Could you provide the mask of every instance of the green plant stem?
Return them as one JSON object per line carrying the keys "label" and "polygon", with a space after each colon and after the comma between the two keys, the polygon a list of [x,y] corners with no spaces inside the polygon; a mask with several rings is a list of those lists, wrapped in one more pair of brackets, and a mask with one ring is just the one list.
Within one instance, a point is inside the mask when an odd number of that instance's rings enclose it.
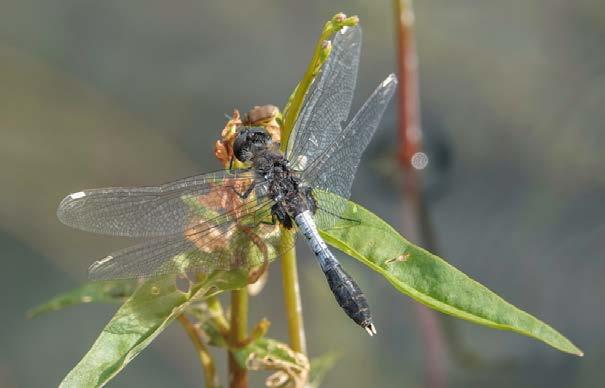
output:
{"label": "green plant stem", "polygon": [[[311,60],[308,65],[303,77],[296,87],[283,110],[283,114],[281,126],[281,151],[285,152],[296,120],[302,107],[306,93],[328,57],[332,47],[327,40],[336,32],[346,26],[351,27],[357,25],[359,21],[357,16],[347,17],[343,14],[339,13],[326,23],[318,40]],[[306,354],[306,340],[305,336],[298,278],[295,249],[282,249],[286,252],[281,259],[282,277],[290,343],[290,347],[295,351]],[[282,245],[289,244],[289,232],[284,231],[282,238]]]}
{"label": "green plant stem", "polygon": [[326,49],[325,40],[330,35],[323,33],[322,34],[316,45],[313,56],[302,79],[296,87],[291,100],[285,110],[284,123],[283,127],[290,129],[282,134],[282,144],[286,145],[288,144],[289,136],[300,111],[304,97],[308,89],[318,72],[322,62],[320,59],[322,51]]}
{"label": "green plant stem", "polygon": [[[337,14],[329,21],[325,25],[315,47],[313,56],[301,80],[290,97],[283,111],[283,120],[281,124],[281,150],[285,152],[296,120],[302,107],[305,95],[321,67],[328,57],[332,47],[327,40],[337,31],[346,26],[355,26],[360,20],[355,16],[347,17],[343,14]],[[295,351],[306,354],[306,345],[298,278],[295,249],[282,249],[286,252],[281,259],[282,277],[290,343],[290,347]],[[289,232],[285,231],[282,237],[282,245],[289,244]]]}
{"label": "green plant stem", "polygon": [[288,144],[289,137],[302,107],[305,95],[324,62],[328,57],[331,50],[331,46],[327,40],[336,32],[346,26],[350,27],[358,24],[359,20],[357,16],[346,17],[344,14],[336,14],[330,21],[326,22],[314,50],[313,56],[301,80],[290,97],[283,111],[283,121],[281,135],[281,148],[284,152]]}
{"label": "green plant stem", "polygon": [[[237,290],[231,291],[231,314],[230,337],[231,348],[236,348],[246,341],[247,337],[248,305],[248,298],[247,289],[246,287]],[[246,369],[240,367],[231,352],[229,354],[229,383],[231,388],[248,388],[248,378]]]}
{"label": "green plant stem", "polygon": [[207,299],[207,304],[211,315],[211,319],[214,323],[224,338],[227,339],[230,334],[230,326],[226,319],[224,315],[222,306],[217,296],[212,296]]}
{"label": "green plant stem", "polygon": [[181,315],[177,318],[189,336],[198,354],[203,371],[204,371],[205,387],[213,388],[219,386],[215,365],[211,355],[202,340],[197,329],[185,315]]}
{"label": "green plant stem", "polygon": [[[296,260],[296,253],[295,249],[290,249],[281,257],[281,264],[285,303],[288,323],[289,343],[291,348],[295,351],[306,354],[306,341],[304,327],[301,301]],[[282,237],[282,244],[286,244],[291,240],[288,235],[289,231],[284,230]]]}

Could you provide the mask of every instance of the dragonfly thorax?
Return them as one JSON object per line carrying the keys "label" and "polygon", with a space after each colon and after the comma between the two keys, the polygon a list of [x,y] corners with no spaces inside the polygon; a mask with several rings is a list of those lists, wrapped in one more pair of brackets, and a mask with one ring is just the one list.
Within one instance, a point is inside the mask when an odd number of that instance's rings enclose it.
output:
{"label": "dragonfly thorax", "polygon": [[307,210],[314,210],[315,206],[309,190],[301,185],[301,180],[293,171],[289,166],[288,162],[280,152],[266,149],[264,151],[258,152],[252,157],[251,161],[258,177],[264,181],[267,189],[267,195],[273,199],[276,203],[276,207],[275,211],[282,214],[276,214],[277,218],[286,226],[291,224],[290,220],[283,220],[284,217],[293,219],[297,215]]}
{"label": "dragonfly thorax", "polygon": [[262,181],[267,191],[267,195],[276,202],[273,212],[276,218],[287,227],[292,226],[292,219],[297,215],[307,210],[315,211],[315,202],[312,196],[310,188],[301,187],[301,182],[290,167],[288,161],[281,152],[276,149],[270,135],[261,128],[251,127],[244,127],[238,134],[233,145],[234,154],[237,159],[243,162],[250,162],[255,170],[258,180]]}

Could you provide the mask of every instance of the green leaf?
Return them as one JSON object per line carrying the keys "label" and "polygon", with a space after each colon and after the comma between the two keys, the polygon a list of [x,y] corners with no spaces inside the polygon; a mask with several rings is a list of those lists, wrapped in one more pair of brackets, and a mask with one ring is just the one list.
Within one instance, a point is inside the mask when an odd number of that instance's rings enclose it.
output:
{"label": "green leaf", "polygon": [[188,292],[182,292],[176,287],[175,276],[168,276],[149,280],[142,285],[134,293],[124,304],[106,326],[89,351],[77,365],[70,372],[61,383],[61,387],[80,387],[103,386],[119,372],[135,357],[184,310],[191,301],[199,300],[222,291],[239,288],[247,285],[247,273],[243,271],[233,271],[227,272],[217,271],[198,283],[194,284]]}
{"label": "green leaf", "polygon": [[39,315],[59,310],[76,304],[97,302],[106,303],[118,303],[122,302],[132,294],[139,283],[137,280],[116,280],[118,281],[95,282],[90,282],[68,292],[60,294],[45,303],[30,310],[27,314],[28,318],[33,318]]}
{"label": "green leaf", "polygon": [[493,328],[512,331],[535,338],[561,351],[581,356],[583,352],[556,330],[538,319],[512,305],[479,283],[473,280],[440,258],[421,248],[410,243],[389,225],[374,214],[359,205],[333,194],[315,190],[320,206],[322,202],[334,203],[347,209],[341,217],[361,221],[357,224],[349,222],[320,232],[326,242],[360,261],[386,278],[396,289],[431,308],[475,323]]}
{"label": "green leaf", "polygon": [[339,357],[336,353],[328,353],[318,357],[312,359],[310,364],[309,381],[307,386],[310,388],[318,388],[326,374],[333,368],[337,361]]}

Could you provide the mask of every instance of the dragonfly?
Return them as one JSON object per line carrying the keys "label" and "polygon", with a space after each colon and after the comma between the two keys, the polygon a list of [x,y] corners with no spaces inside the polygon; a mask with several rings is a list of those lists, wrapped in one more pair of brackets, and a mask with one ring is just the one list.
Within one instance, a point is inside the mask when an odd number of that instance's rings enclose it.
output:
{"label": "dragonfly", "polygon": [[245,126],[238,127],[232,146],[234,159],[249,167],[240,169],[229,168],[186,178],[158,186],[140,187],[118,187],[84,190],[67,195],[60,204],[57,213],[59,220],[69,226],[95,233],[146,239],[142,243],[120,250],[94,262],[88,270],[91,280],[147,278],[169,274],[207,273],[219,270],[251,269],[278,258],[294,247],[297,235],[302,235],[314,254],[337,302],[348,316],[371,335],[377,334],[366,296],[352,277],[347,273],[321,237],[319,231],[358,225],[360,221],[344,216],[354,177],[364,151],[369,143],[396,88],[397,80],[392,73],[378,86],[359,110],[347,123],[357,78],[362,35],[360,26],[342,28],[335,36],[329,56],[305,96],[285,152],[279,152],[279,146],[263,127]]}

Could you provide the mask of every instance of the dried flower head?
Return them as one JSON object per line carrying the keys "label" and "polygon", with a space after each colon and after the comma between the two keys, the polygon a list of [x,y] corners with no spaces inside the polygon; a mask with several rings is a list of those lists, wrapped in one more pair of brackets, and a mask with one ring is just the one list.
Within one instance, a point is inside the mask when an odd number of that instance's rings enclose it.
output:
{"label": "dried flower head", "polygon": [[243,125],[240,115],[239,110],[234,110],[231,117],[225,126],[221,133],[221,140],[218,140],[215,144],[215,157],[222,163],[224,167],[227,167],[233,157],[233,142],[235,139],[238,128]]}

